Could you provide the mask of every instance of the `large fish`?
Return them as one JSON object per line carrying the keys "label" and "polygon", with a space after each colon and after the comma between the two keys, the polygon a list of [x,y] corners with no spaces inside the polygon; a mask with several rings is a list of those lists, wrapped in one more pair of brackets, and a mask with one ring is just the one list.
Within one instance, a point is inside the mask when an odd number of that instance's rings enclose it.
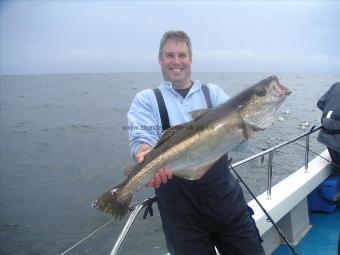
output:
{"label": "large fish", "polygon": [[192,112],[193,121],[167,129],[163,134],[156,146],[146,155],[142,164],[137,164],[125,170],[127,177],[125,181],[103,194],[92,203],[92,206],[100,210],[111,214],[116,218],[122,218],[127,214],[133,193],[148,182],[160,168],[165,168],[169,169],[177,176],[190,180],[196,180],[201,178],[222,155],[229,151],[236,145],[249,139],[256,132],[264,129],[272,124],[274,120],[274,114],[285,99],[291,92],[287,88],[280,84],[277,77],[273,76],[263,80],[243,91],[226,102],[215,108],[209,109],[204,109]]}

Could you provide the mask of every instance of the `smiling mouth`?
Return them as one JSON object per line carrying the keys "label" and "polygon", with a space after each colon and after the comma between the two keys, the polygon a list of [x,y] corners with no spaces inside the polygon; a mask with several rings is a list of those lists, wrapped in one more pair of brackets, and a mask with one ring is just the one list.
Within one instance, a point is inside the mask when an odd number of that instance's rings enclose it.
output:
{"label": "smiling mouth", "polygon": [[183,68],[170,68],[171,71],[175,73],[178,73],[182,72]]}

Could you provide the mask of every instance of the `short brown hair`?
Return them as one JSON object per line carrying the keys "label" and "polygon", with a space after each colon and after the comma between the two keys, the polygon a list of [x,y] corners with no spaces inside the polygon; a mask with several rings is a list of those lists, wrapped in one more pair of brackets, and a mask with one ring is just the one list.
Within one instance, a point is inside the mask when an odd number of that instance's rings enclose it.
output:
{"label": "short brown hair", "polygon": [[163,47],[167,40],[171,39],[177,41],[182,41],[186,43],[188,47],[189,53],[189,57],[191,61],[192,57],[192,47],[190,38],[185,32],[181,31],[167,31],[162,37],[161,42],[160,40],[159,55],[160,58],[163,52]]}

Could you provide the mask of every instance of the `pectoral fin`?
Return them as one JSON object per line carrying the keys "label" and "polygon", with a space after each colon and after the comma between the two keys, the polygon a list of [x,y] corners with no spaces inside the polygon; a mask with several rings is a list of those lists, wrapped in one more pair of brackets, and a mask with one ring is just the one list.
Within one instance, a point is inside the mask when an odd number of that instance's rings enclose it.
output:
{"label": "pectoral fin", "polygon": [[254,131],[256,132],[265,130],[265,128],[260,127],[246,120],[243,120],[245,124],[246,125]]}

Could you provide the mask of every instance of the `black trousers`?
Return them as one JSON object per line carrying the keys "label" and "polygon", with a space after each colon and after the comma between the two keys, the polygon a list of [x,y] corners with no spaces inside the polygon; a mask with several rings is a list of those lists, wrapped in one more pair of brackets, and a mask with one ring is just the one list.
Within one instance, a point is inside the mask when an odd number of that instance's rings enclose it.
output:
{"label": "black trousers", "polygon": [[327,147],[328,150],[333,163],[335,163],[337,166],[335,168],[337,172],[340,172],[340,152],[337,151],[329,147]]}
{"label": "black trousers", "polygon": [[156,190],[158,205],[162,221],[162,225],[165,236],[168,249],[171,255],[215,255],[215,245],[221,255],[264,255],[259,234],[254,221],[251,216],[252,212],[251,208],[247,205],[240,185],[230,173],[226,166],[226,158],[223,158],[213,166],[204,177],[196,181],[190,181],[174,176],[173,179]]}

